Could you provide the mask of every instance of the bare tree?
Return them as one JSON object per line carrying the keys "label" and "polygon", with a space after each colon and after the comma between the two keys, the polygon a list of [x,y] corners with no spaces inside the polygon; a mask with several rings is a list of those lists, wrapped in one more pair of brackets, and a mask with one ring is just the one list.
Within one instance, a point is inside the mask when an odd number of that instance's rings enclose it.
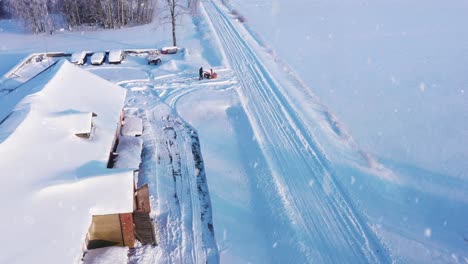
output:
{"label": "bare tree", "polygon": [[0,19],[7,18],[11,17],[10,16],[9,6],[6,4],[6,0],[0,0]]}
{"label": "bare tree", "polygon": [[54,28],[51,17],[52,13],[57,14],[65,19],[70,30],[75,27],[83,25],[88,26],[95,26],[107,28],[119,28],[127,26],[129,24],[135,25],[149,23],[153,21],[154,11],[159,0],[0,0],[0,16],[5,16],[4,14],[11,13],[16,17],[24,21],[35,33],[48,31]]}
{"label": "bare tree", "polygon": [[198,8],[200,1],[201,0],[188,0],[187,8],[190,12],[193,16],[194,15],[198,14]]}
{"label": "bare tree", "polygon": [[24,21],[29,25],[31,29],[34,33],[47,32],[53,30],[54,28],[49,12],[49,9],[47,4],[47,0],[9,0],[9,4],[15,15]]}
{"label": "bare tree", "polygon": [[176,27],[180,21],[178,20],[182,19],[182,15],[187,14],[187,9],[180,3],[184,2],[180,0],[167,0],[167,4],[163,10],[163,12],[167,14],[163,17],[164,22],[166,23],[170,23],[172,28],[172,32],[173,46],[177,46],[176,29]]}

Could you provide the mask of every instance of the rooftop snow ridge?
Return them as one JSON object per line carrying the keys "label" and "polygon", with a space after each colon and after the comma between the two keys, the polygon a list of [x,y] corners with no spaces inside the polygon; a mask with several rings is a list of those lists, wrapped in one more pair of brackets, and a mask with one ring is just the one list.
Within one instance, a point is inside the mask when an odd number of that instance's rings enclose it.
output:
{"label": "rooftop snow ridge", "polygon": [[[34,77],[22,85],[15,91],[0,98],[0,104],[2,107],[0,110],[0,137],[0,143],[7,139],[10,134],[19,126],[31,109],[43,112],[43,116],[46,117],[55,112],[67,111],[71,109],[83,112],[99,112],[90,105],[102,105],[103,112],[108,112],[109,107],[106,107],[106,100],[102,100],[103,95],[112,97],[111,90],[115,89],[114,85],[95,75],[79,68],[65,60],[60,60],[59,62]],[[15,117],[15,121],[10,119],[8,129],[2,129],[3,124],[9,119]],[[93,88],[101,85],[101,89],[95,89]],[[122,88],[121,91],[126,92]]]}

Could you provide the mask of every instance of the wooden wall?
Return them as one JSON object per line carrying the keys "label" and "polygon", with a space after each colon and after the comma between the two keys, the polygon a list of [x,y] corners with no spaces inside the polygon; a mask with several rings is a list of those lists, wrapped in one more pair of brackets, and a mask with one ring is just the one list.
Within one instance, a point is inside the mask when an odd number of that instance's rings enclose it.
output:
{"label": "wooden wall", "polygon": [[122,234],[124,245],[130,247],[128,248],[133,248],[135,244],[135,236],[134,231],[133,214],[131,213],[126,213],[124,214],[120,214],[120,219]]}
{"label": "wooden wall", "polygon": [[136,210],[138,211],[150,213],[151,211],[151,207],[149,197],[149,191],[147,183],[136,190],[136,202],[137,208]]}
{"label": "wooden wall", "polygon": [[130,248],[134,248],[135,240],[132,213],[125,213],[121,214],[97,215],[93,215],[91,225],[88,231],[87,242],[87,248],[91,249],[109,246],[127,246]]}

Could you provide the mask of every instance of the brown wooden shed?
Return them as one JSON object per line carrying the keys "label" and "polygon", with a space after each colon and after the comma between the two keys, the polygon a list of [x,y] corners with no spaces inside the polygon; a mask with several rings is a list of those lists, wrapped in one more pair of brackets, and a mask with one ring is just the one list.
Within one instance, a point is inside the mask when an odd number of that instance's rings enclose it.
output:
{"label": "brown wooden shed", "polygon": [[148,185],[146,184],[135,190],[135,186],[133,181],[133,185],[127,187],[134,189],[133,202],[133,212],[117,212],[113,214],[93,215],[86,239],[86,243],[87,249],[93,249],[111,246],[126,246],[132,249],[135,245],[136,238],[143,244],[156,244],[155,234],[153,224],[149,215],[151,208]]}
{"label": "brown wooden shed", "polygon": [[101,215],[93,215],[91,224],[88,230],[86,245],[88,249],[92,249],[110,246],[126,246],[130,248],[133,248],[135,244],[135,240],[133,219],[132,212],[128,213],[115,214]]}

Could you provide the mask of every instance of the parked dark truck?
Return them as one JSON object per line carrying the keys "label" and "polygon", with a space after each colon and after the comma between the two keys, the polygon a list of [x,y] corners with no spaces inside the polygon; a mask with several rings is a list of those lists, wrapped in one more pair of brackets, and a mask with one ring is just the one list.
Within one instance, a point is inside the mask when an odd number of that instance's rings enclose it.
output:
{"label": "parked dark truck", "polygon": [[146,59],[147,59],[148,66],[149,65],[154,64],[152,65],[157,65],[162,63],[162,61],[160,57],[160,54],[158,50],[151,50],[151,52],[150,50]]}

